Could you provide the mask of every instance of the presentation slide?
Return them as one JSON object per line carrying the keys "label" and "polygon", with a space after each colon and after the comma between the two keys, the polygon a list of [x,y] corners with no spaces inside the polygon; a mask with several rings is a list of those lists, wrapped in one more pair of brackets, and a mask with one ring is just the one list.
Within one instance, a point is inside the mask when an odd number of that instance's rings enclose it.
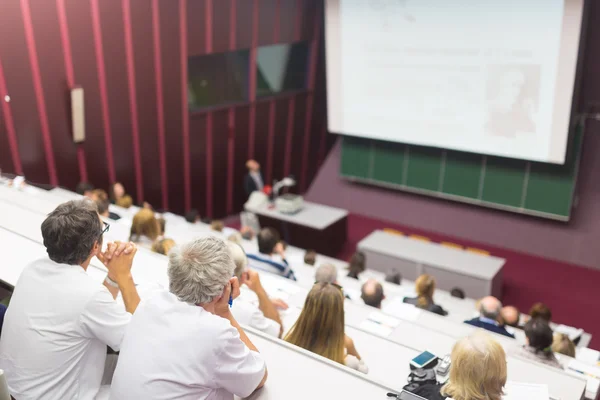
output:
{"label": "presentation slide", "polygon": [[334,133],[506,157],[561,164],[565,161],[571,115],[584,0],[326,0],[326,41],[329,131]]}

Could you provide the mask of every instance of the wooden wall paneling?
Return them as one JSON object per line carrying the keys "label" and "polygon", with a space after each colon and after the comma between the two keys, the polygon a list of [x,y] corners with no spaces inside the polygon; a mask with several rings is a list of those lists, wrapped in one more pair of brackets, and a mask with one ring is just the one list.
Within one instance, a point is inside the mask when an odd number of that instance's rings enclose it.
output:
{"label": "wooden wall paneling", "polygon": [[143,199],[137,199],[136,193],[135,166],[133,154],[132,126],[131,119],[128,88],[127,62],[125,51],[125,34],[123,20],[123,9],[120,1],[111,0],[109,1],[99,1],[99,9],[103,47],[104,49],[107,91],[113,146],[116,180],[122,183],[130,195],[138,202]]}
{"label": "wooden wall paneling", "polygon": [[181,56],[179,42],[180,32],[179,9],[173,5],[174,0],[161,0],[159,4],[162,62],[162,77],[166,143],[169,202],[170,210],[181,213],[185,212],[184,199],[184,173],[182,157],[183,142],[182,137],[182,106],[181,101],[182,97],[181,74]]}
{"label": "wooden wall paneling", "polygon": [[245,165],[247,159],[249,112],[249,105],[245,105],[236,107],[235,116],[235,169],[233,186],[234,202],[234,210],[243,210],[243,205],[247,199],[244,189],[243,184],[244,177],[247,173]]}
{"label": "wooden wall paneling", "polygon": [[198,209],[202,216],[206,216],[206,186],[207,182],[206,169],[206,155],[208,150],[206,147],[206,114],[202,113],[197,113],[190,116],[190,144],[189,151],[191,166],[191,182],[192,208]]}
{"label": "wooden wall paneling", "polygon": [[212,0],[212,22],[211,26],[212,30],[212,52],[217,53],[229,51],[230,39],[229,35],[230,33],[230,15],[231,9],[229,0]]}
{"label": "wooden wall paneling", "polygon": [[239,49],[246,49],[251,47],[252,43],[252,24],[253,4],[253,0],[237,0],[236,15],[236,47]]}
{"label": "wooden wall paneling", "polygon": [[256,102],[255,113],[256,116],[255,121],[255,152],[254,157],[261,165],[262,172],[265,179],[265,184],[270,184],[273,182],[266,182],[267,176],[268,142],[269,116],[269,108],[270,101],[263,100]]}
{"label": "wooden wall paneling", "polygon": [[141,160],[143,172],[144,199],[156,208],[162,208],[162,188],[159,150],[160,146],[158,128],[156,78],[154,60],[154,42],[148,39],[153,36],[152,13],[152,3],[146,0],[131,0],[132,36],[134,45],[134,56],[138,123],[140,135],[140,142]]}
{"label": "wooden wall paneling", "polygon": [[258,2],[259,6],[259,13],[258,36],[258,46],[264,46],[274,44],[274,28],[276,25],[276,6],[277,0],[261,0]]}
{"label": "wooden wall paneling", "polygon": [[304,136],[305,132],[304,129],[306,116],[305,115],[306,112],[307,96],[306,92],[295,96],[295,109],[294,114],[292,135],[291,158],[290,174],[294,176],[298,184],[294,188],[294,192],[300,192],[300,182],[302,170],[302,154],[304,142]]}
{"label": "wooden wall paneling", "polygon": [[[19,152],[23,167],[23,171],[28,180],[35,182],[44,183],[49,182],[49,174],[41,132],[41,127],[38,114],[25,33],[20,5],[17,1],[3,2],[1,14],[0,35],[0,60],[2,60],[7,91],[11,99],[11,107],[15,130],[17,135]],[[8,37],[12,40],[4,40]]]}
{"label": "wooden wall paneling", "polygon": [[192,56],[205,54],[205,35],[206,33],[204,24],[205,18],[205,0],[186,0],[187,6],[187,40],[188,56]]}
{"label": "wooden wall paneling", "polygon": [[61,56],[63,52],[57,11],[55,3],[42,0],[30,1],[31,18],[35,39],[38,58],[43,64],[40,69],[44,97],[49,129],[52,137],[52,148],[56,165],[58,178],[61,185],[72,188],[76,186],[79,180],[76,147],[72,140],[72,135],[70,125],[70,89],[67,84],[64,60]]}
{"label": "wooden wall paneling", "polygon": [[[11,154],[10,147],[6,125],[6,118],[3,111],[3,107],[0,107],[0,169],[3,173],[7,173],[16,174],[16,170],[13,159]],[[4,102],[3,96],[0,96],[0,102]]]}
{"label": "wooden wall paneling", "polygon": [[273,179],[281,180],[284,176],[285,150],[287,122],[289,107],[288,108],[289,98],[281,98],[276,100],[275,101],[275,119],[274,126],[273,149],[272,158],[273,156],[273,166],[272,175]]}
{"label": "wooden wall paneling", "polygon": [[296,0],[280,0],[280,12],[279,35],[278,43],[290,43],[296,40],[295,33],[295,29],[296,17],[297,9]]}
{"label": "wooden wall paneling", "polygon": [[216,218],[224,218],[227,214],[226,200],[227,194],[228,161],[227,154],[228,156],[229,114],[229,110],[225,109],[213,112],[213,133],[212,137],[213,141],[212,153],[213,191],[213,216]]}
{"label": "wooden wall paneling", "polygon": [[68,32],[71,39],[71,45],[75,84],[83,87],[85,94],[85,104],[84,108],[86,129],[86,140],[82,145],[85,153],[88,170],[88,180],[97,187],[107,190],[109,185],[109,177],[104,136],[103,120],[97,69],[97,62],[94,52],[94,37],[92,23],[90,2],[78,0],[65,0],[66,17],[68,24]]}

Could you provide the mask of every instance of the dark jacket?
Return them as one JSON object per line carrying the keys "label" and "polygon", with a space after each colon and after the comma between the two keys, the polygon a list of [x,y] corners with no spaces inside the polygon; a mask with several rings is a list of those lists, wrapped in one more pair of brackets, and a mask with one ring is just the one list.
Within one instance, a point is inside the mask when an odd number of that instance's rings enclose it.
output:
{"label": "dark jacket", "polygon": [[413,391],[413,393],[422,397],[428,400],[444,400],[447,398],[440,393],[442,385],[438,384],[426,384],[421,386]]}
{"label": "dark jacket", "polygon": [[466,323],[473,326],[477,327],[496,333],[509,337],[514,338],[514,335],[508,332],[504,327],[484,321],[479,318],[474,318],[470,320],[464,321]]}
{"label": "dark jacket", "polygon": [[404,303],[411,304],[418,307],[428,311],[431,312],[435,313],[439,315],[444,316],[448,315],[448,312],[446,311],[440,306],[432,302],[427,307],[423,308],[418,306],[418,299],[417,297],[413,298],[405,297],[403,301]]}
{"label": "dark jacket", "polygon": [[[255,191],[259,190],[257,185],[256,183],[250,174],[251,173],[247,173],[244,178],[244,188],[247,196],[250,196],[251,193]],[[260,172],[261,178],[264,185],[264,176],[263,178],[262,172]]]}

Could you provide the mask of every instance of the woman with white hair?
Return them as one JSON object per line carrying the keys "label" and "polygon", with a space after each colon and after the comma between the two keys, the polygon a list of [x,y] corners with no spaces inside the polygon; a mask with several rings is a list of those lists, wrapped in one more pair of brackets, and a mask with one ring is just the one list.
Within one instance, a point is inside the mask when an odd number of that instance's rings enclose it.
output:
{"label": "woman with white hair", "polygon": [[507,379],[507,366],[506,355],[501,345],[496,342],[491,336],[483,332],[477,332],[471,336],[461,339],[454,345],[451,355],[451,363],[448,382],[444,385],[423,385],[413,392],[430,400],[444,399],[449,400],[502,400],[503,389]]}
{"label": "woman with white hair", "polygon": [[111,399],[161,399],[165,398],[196,399],[233,399],[233,395],[245,398],[264,385],[267,375],[265,363],[258,351],[233,316],[228,303],[239,296],[239,284],[237,278],[232,278],[235,267],[228,245],[220,239],[213,237],[205,237],[170,250],[168,271],[169,291],[163,290],[140,304],[126,331],[111,388]]}

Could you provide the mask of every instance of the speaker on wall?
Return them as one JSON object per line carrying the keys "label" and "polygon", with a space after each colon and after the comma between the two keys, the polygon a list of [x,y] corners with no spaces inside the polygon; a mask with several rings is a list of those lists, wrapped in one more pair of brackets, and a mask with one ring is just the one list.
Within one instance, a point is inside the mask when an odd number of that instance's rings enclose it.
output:
{"label": "speaker on wall", "polygon": [[80,143],[85,141],[85,126],[84,103],[84,89],[81,87],[76,87],[71,90],[71,109],[72,129],[73,139],[74,143]]}

